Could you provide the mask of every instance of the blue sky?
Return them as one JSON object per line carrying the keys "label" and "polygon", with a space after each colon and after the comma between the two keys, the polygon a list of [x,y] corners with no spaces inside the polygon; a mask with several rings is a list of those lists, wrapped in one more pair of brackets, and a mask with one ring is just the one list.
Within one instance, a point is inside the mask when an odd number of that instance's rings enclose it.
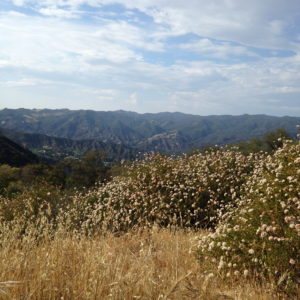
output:
{"label": "blue sky", "polygon": [[108,110],[124,109],[143,113],[148,112],[175,111],[204,115],[219,114],[260,114],[300,116],[300,0],[255,0],[249,1],[233,0],[76,0],[0,0],[0,108],[58,108]]}

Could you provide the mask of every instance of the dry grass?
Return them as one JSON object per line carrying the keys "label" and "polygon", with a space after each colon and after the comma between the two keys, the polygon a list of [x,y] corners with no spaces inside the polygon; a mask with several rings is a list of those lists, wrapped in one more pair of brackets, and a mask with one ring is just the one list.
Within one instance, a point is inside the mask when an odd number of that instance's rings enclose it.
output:
{"label": "dry grass", "polygon": [[198,263],[191,250],[199,233],[183,231],[157,230],[133,232],[118,237],[111,234],[93,239],[83,238],[79,239],[63,237],[41,243],[30,242],[19,244],[15,242],[3,244],[0,250],[0,299],[6,299],[135,299],[269,299],[282,299],[271,293],[264,287],[258,287],[240,278],[236,281],[226,283],[215,277],[208,276]]}

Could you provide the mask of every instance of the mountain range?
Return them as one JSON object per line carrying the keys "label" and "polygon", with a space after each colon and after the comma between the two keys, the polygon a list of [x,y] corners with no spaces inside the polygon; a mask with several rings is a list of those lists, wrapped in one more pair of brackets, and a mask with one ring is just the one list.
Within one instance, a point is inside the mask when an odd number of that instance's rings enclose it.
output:
{"label": "mountain range", "polygon": [[123,159],[129,160],[137,156],[137,150],[121,144],[112,143],[105,143],[97,139],[77,140],[55,137],[37,133],[26,133],[4,128],[0,128],[0,134],[2,134],[25,148],[29,149],[39,156],[46,159],[47,162],[56,161],[68,157],[78,157],[87,152],[93,150],[99,151],[105,153],[105,161],[117,161]]}
{"label": "mountain range", "polygon": [[207,146],[234,143],[254,137],[260,137],[269,132],[280,128],[284,129],[293,136],[296,136],[296,125],[300,123],[300,117],[279,117],[263,115],[247,115],[233,116],[229,115],[211,116],[202,116],[179,113],[171,113],[167,112],[152,114],[139,114],[134,112],[120,111],[103,111],[59,109],[55,110],[45,109],[40,110],[34,109],[2,109],[0,113],[0,125],[2,134],[37,153],[43,154],[43,151],[56,155],[60,153],[73,155],[83,153],[89,150],[99,150],[105,152],[107,157],[112,160],[117,159],[134,157],[138,152],[156,151],[166,153],[174,153],[187,152]]}

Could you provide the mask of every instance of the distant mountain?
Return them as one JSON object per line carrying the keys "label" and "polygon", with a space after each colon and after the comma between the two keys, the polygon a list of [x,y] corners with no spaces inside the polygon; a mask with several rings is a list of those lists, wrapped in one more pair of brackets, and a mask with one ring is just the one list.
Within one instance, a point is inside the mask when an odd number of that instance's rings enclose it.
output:
{"label": "distant mountain", "polygon": [[171,153],[175,153],[189,151],[190,149],[190,142],[184,135],[177,131],[170,131],[172,132],[160,133],[159,133],[141,141],[135,146],[143,152],[152,151]]}
{"label": "distant mountain", "polygon": [[[282,127],[294,137],[296,134],[296,125],[300,123],[300,117],[278,117],[263,115],[250,115],[232,116],[228,115],[218,116],[201,116],[178,113],[141,114],[123,111],[113,111],[69,110],[65,109],[55,110],[45,109],[41,110],[19,109],[5,109],[0,111],[0,126],[8,129],[30,133],[48,135],[48,136],[78,140],[93,140],[110,145],[120,145],[136,149],[136,151],[156,151],[170,153],[177,153],[216,144],[221,145],[247,140],[253,137],[260,137],[269,132]],[[71,148],[76,147],[71,144]]]}
{"label": "distant mountain", "polygon": [[41,157],[51,160],[59,160],[69,156],[78,157],[89,151],[94,150],[100,151],[104,153],[104,159],[107,161],[114,161],[122,159],[133,159],[137,154],[137,150],[131,148],[121,144],[109,143],[105,143],[95,139],[93,140],[74,140],[63,138],[52,137],[44,134],[25,133],[0,127],[0,133],[26,148],[29,149]]}
{"label": "distant mountain", "polygon": [[38,157],[27,149],[25,149],[16,143],[12,141],[6,137],[0,135],[0,164],[7,164],[11,166],[18,167],[25,166],[23,165],[38,163],[39,161]]}

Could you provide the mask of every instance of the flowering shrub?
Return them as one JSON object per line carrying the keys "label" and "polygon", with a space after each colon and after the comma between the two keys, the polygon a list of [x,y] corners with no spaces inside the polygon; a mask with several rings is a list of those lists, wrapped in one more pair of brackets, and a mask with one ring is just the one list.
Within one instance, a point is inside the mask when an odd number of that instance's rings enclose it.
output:
{"label": "flowering shrub", "polygon": [[0,204],[0,217],[3,221],[22,220],[22,229],[33,222],[39,222],[43,215],[43,222],[51,223],[51,228],[62,227],[68,230],[90,234],[109,229],[113,231],[124,231],[137,226],[151,226],[155,224],[161,226],[204,227],[211,227],[215,225],[219,215],[223,215],[225,210],[240,194],[241,187],[263,155],[259,154],[246,156],[238,152],[221,149],[217,149],[189,156],[171,157],[159,155],[150,155],[141,161],[137,161],[125,168],[123,175],[116,177],[111,181],[85,193],[76,193],[72,196],[62,195],[61,199],[51,191],[51,196],[47,195],[46,189],[42,188],[43,192],[26,192],[11,200],[2,200]]}
{"label": "flowering shrub", "polygon": [[214,232],[200,239],[198,253],[201,261],[210,260],[216,263],[216,271],[222,276],[231,278],[237,276],[253,276],[270,280],[274,284],[286,290],[292,289],[299,283],[300,273],[300,153],[300,144],[286,143],[283,148],[276,151],[274,155],[268,156],[257,164],[252,176],[248,178],[243,193],[237,202],[237,207],[229,209],[221,218],[221,222]]}
{"label": "flowering shrub", "polygon": [[211,228],[210,234],[199,238],[197,254],[204,267],[207,261],[207,272],[209,278],[216,274],[231,281],[240,277],[266,279],[285,291],[293,293],[299,283],[300,269],[300,143],[286,142],[283,147],[271,155],[260,153],[245,155],[235,150],[215,149],[190,156],[172,157],[157,155],[151,155],[126,167],[120,175],[109,182],[89,190],[74,193],[64,192],[45,184],[30,188],[9,198],[0,195],[0,244],[11,243],[11,239],[29,243],[66,235],[79,236],[86,235],[91,236],[101,233],[126,231],[136,227],[169,226],[201,228]]}
{"label": "flowering shrub", "polygon": [[209,152],[176,158],[157,155],[147,157],[142,161],[138,161],[127,168],[124,174],[75,201],[68,211],[70,216],[74,220],[70,224],[83,222],[88,228],[98,230],[103,227],[113,230],[126,230],[135,226],[151,226],[155,224],[160,226],[211,227],[228,206],[240,193],[240,189],[262,154],[246,156],[234,151],[216,150]]}

